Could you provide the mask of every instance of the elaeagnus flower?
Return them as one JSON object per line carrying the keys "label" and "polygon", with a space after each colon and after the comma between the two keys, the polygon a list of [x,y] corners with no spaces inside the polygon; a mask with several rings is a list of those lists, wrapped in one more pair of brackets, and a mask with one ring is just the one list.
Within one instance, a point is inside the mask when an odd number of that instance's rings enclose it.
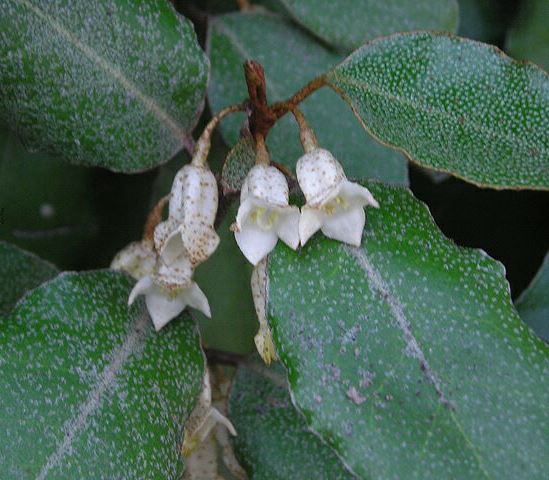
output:
{"label": "elaeagnus flower", "polygon": [[260,164],[253,167],[249,172],[243,184],[241,192],[241,202],[233,229],[238,246],[249,261],[256,266],[275,246],[279,238],[291,248],[296,249],[299,244],[299,208],[289,205],[289,191],[286,179],[282,173],[275,167]]}
{"label": "elaeagnus flower", "polygon": [[340,164],[328,150],[316,148],[305,154],[298,160],[296,168],[297,178],[306,200],[306,204],[302,207],[299,225],[299,234],[301,245],[305,245],[308,240],[316,231],[320,230],[328,237],[356,246],[360,246],[365,220],[364,207],[369,205],[378,208],[379,205],[367,188],[348,180]]}

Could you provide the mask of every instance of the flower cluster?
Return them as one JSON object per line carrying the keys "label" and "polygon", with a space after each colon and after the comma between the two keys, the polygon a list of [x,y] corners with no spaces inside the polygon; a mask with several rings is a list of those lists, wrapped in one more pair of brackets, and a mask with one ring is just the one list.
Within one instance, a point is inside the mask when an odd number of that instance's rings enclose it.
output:
{"label": "flower cluster", "polygon": [[173,183],[169,203],[169,216],[167,220],[157,225],[154,231],[154,241],[145,240],[131,244],[118,254],[111,264],[111,268],[125,270],[139,280],[130,294],[128,304],[132,304],[138,295],[145,295],[146,304],[156,330],[159,330],[188,306],[197,309],[210,318],[211,314],[207,298],[192,278],[195,267],[210,257],[219,244],[219,238],[213,227],[218,205],[218,192],[215,177],[207,167],[191,164],[183,167],[176,176]]}
{"label": "flower cluster", "polygon": [[379,205],[367,188],[348,180],[340,164],[329,151],[316,147],[306,153],[298,160],[296,168],[298,181],[307,203],[301,208],[289,205],[289,188],[285,177],[277,168],[267,165],[257,165],[250,170],[242,187],[240,207],[233,228],[236,240],[242,252],[253,265],[257,265],[275,246],[279,238],[295,251],[300,244],[304,246],[314,233],[320,230],[328,237],[356,246],[360,246],[365,220],[364,207],[369,205],[377,208]]}

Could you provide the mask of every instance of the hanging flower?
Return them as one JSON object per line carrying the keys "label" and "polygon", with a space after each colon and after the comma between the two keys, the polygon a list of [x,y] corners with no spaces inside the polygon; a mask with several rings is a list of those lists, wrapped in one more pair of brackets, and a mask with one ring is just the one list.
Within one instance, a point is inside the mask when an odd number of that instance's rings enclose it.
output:
{"label": "hanging flower", "polygon": [[302,246],[319,229],[328,237],[356,246],[360,246],[365,220],[364,207],[369,205],[378,208],[378,204],[368,189],[347,179],[341,165],[329,151],[320,148],[316,148],[301,157],[297,162],[296,171],[299,184],[305,196],[306,204],[302,207],[299,225],[299,235]]}
{"label": "hanging flower", "polygon": [[185,255],[182,254],[168,265],[159,256],[154,273],[143,277],[136,284],[130,294],[128,304],[132,304],[138,295],[145,295],[146,305],[156,330],[158,331],[170,321],[176,317],[188,306],[194,308],[211,318],[211,313],[208,301],[205,295],[192,279],[193,270],[191,262]]}
{"label": "hanging flower", "polygon": [[212,172],[207,167],[190,164],[183,167],[177,174],[172,185],[169,207],[169,219],[156,227],[154,234],[155,247],[165,261],[169,263],[179,256],[184,251],[194,268],[212,255],[219,243],[219,238],[213,227],[218,207],[218,193],[216,181]]}
{"label": "hanging flower", "polygon": [[289,191],[286,179],[282,173],[274,167],[266,165],[255,165],[248,174],[241,189],[241,202],[233,229],[238,246],[249,261],[255,265],[264,258],[275,246],[279,238],[291,248],[295,250],[299,244],[299,208],[289,205]]}

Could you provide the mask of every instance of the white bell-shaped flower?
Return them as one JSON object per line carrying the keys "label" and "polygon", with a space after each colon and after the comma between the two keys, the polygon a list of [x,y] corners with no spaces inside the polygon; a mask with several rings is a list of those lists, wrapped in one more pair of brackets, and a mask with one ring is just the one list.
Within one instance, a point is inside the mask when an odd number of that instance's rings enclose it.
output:
{"label": "white bell-shaped flower", "polygon": [[141,278],[136,284],[130,294],[128,304],[132,304],[138,295],[145,295],[146,305],[156,330],[158,331],[170,321],[176,317],[188,306],[194,308],[211,318],[211,313],[208,301],[205,295],[192,279],[193,270],[191,261],[182,253],[180,256],[169,264],[164,263],[162,258],[158,259],[155,273]]}
{"label": "white bell-shaped flower", "polygon": [[304,245],[313,234],[320,229],[328,237],[356,246],[360,246],[365,220],[364,207],[369,205],[378,208],[379,205],[367,188],[348,180],[340,164],[328,150],[316,148],[301,157],[297,162],[296,171],[299,184],[305,196],[306,204],[302,207],[299,227],[300,245]]}
{"label": "white bell-shaped flower", "polygon": [[172,185],[169,207],[169,216],[168,220],[159,224],[155,230],[154,237],[156,249],[165,259],[169,263],[179,256],[183,250],[194,267],[210,257],[219,244],[219,238],[213,227],[218,207],[218,193],[216,181],[212,172],[206,167],[191,164],[183,167],[177,174]]}
{"label": "white bell-shaped flower", "polygon": [[299,244],[299,208],[289,205],[289,189],[286,179],[282,173],[274,167],[266,165],[256,165],[249,172],[243,184],[241,192],[241,202],[233,228],[238,246],[249,261],[256,266],[275,246],[279,238],[290,247],[295,250]]}

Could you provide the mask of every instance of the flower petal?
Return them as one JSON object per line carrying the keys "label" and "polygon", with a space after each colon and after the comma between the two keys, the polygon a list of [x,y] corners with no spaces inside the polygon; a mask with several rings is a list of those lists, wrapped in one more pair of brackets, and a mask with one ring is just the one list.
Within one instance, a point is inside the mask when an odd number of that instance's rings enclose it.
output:
{"label": "flower petal", "polygon": [[209,318],[211,318],[211,312],[209,304],[206,296],[194,281],[190,286],[186,289],[181,292],[181,294],[185,301],[187,305],[201,312]]}
{"label": "flower petal", "polygon": [[164,257],[160,257],[156,267],[156,271],[153,277],[155,283],[163,286],[169,290],[174,290],[180,288],[187,288],[190,284],[194,269],[191,262],[184,251],[179,256],[168,263],[164,261]]}
{"label": "flower petal", "polygon": [[368,189],[357,183],[345,180],[342,186],[340,191],[340,195],[344,197],[349,203],[352,206],[358,205],[362,207],[368,205],[379,209],[379,204]]}
{"label": "flower petal", "polygon": [[238,245],[243,254],[245,255],[249,262],[255,266],[261,260],[267,256],[275,246],[278,240],[278,237],[274,230],[265,230],[261,228],[253,222],[246,222],[239,231],[235,232],[235,238]]}
{"label": "flower petal", "polygon": [[321,228],[323,233],[328,237],[337,240],[356,246],[360,246],[365,222],[365,213],[362,206],[356,206],[344,210],[340,210],[332,215],[325,215],[323,224]]}
{"label": "flower petal", "polygon": [[310,237],[320,229],[322,225],[324,216],[322,212],[317,209],[311,208],[306,205],[302,207],[299,222],[299,234],[300,240],[302,247],[310,238]]}
{"label": "flower petal", "polygon": [[170,240],[174,235],[177,230],[178,222],[173,218],[169,218],[169,219],[160,223],[155,227],[154,234],[154,243],[156,251],[162,255],[167,246]]}
{"label": "flower petal", "polygon": [[246,223],[249,216],[256,206],[256,200],[252,197],[248,197],[243,201],[242,200],[237,213],[236,220],[236,225],[237,231],[241,230],[244,224]]}
{"label": "flower petal", "polygon": [[290,206],[276,210],[280,217],[276,226],[276,233],[281,240],[292,249],[296,250],[300,243],[299,233],[300,211],[298,207]]}
{"label": "flower petal", "polygon": [[156,285],[152,290],[147,293],[146,298],[146,304],[150,315],[157,332],[170,321],[179,315],[187,305],[183,293],[187,290],[185,289],[171,296],[166,290]]}
{"label": "flower petal", "polygon": [[134,286],[129,296],[128,301],[128,305],[132,305],[138,295],[146,294],[154,289],[154,283],[151,276],[145,276],[138,281]]}
{"label": "flower petal", "polygon": [[201,222],[188,221],[181,225],[179,230],[181,235],[181,241],[192,264],[196,266],[209,258],[215,251],[220,241],[219,237],[213,227]]}

